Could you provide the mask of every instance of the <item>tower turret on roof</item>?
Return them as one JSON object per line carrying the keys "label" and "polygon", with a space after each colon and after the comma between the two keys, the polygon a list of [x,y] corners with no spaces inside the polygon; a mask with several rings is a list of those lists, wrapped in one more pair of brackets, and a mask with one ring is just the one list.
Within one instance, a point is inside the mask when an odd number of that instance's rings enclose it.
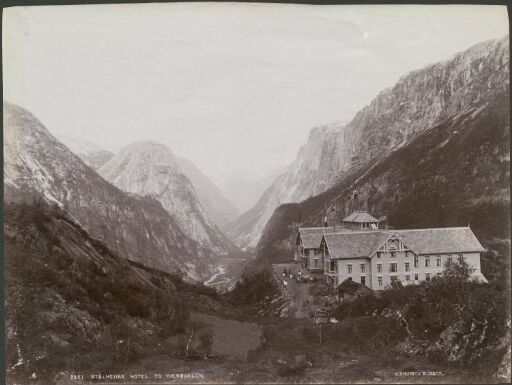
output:
{"label": "tower turret on roof", "polygon": [[343,225],[347,227],[361,229],[378,229],[379,221],[371,215],[365,211],[361,210],[357,210],[352,213],[343,219]]}

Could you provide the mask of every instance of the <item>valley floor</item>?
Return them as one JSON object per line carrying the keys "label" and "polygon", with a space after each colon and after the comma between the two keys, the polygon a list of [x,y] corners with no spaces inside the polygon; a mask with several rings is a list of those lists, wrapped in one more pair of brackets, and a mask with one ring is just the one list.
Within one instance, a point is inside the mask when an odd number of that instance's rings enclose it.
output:
{"label": "valley floor", "polygon": [[[207,359],[190,359],[178,358],[169,353],[161,352],[157,354],[141,357],[131,364],[116,369],[112,369],[111,373],[123,374],[126,380],[90,380],[90,373],[84,373],[84,380],[75,383],[136,383],[159,383],[164,384],[187,383],[231,383],[235,384],[306,383],[500,383],[500,379],[490,377],[488,373],[474,372],[452,366],[441,365],[416,358],[401,356],[390,350],[380,349],[370,354],[358,353],[356,347],[330,340],[320,343],[316,335],[305,335],[304,330],[309,330],[318,333],[307,319],[260,320],[256,322],[242,322],[211,315],[194,313],[192,319],[206,326],[214,326],[214,340],[211,357]],[[63,373],[58,384],[69,384],[69,373]],[[298,369],[302,360],[305,364],[305,370],[294,369],[294,364]]]}

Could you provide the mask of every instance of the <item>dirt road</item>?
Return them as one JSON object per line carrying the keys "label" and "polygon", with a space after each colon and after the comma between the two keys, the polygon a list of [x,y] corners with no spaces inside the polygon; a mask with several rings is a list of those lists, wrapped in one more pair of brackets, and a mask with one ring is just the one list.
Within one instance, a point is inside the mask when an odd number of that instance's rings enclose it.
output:
{"label": "dirt road", "polygon": [[[295,318],[304,318],[308,317],[308,306],[304,305],[307,300],[310,304],[312,301],[312,297],[310,294],[310,284],[303,282],[297,282],[295,278],[300,269],[304,274],[305,269],[301,268],[301,263],[286,263],[282,264],[276,264],[272,266],[282,285],[285,278],[288,283],[285,287],[292,299],[292,305],[295,310],[294,313]],[[288,277],[284,278],[282,274],[284,269],[293,273],[293,280]]]}

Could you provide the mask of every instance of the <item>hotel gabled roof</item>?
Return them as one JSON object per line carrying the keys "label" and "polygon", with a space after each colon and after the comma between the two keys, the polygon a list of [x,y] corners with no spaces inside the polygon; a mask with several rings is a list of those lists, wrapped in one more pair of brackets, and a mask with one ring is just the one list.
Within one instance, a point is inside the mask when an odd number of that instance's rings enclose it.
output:
{"label": "hotel gabled roof", "polygon": [[418,254],[435,254],[446,253],[469,252],[483,252],[484,249],[472,231],[469,227],[452,227],[450,228],[435,228],[423,229],[401,230],[394,230],[394,233],[412,250]]}
{"label": "hotel gabled roof", "polygon": [[369,258],[378,250],[387,239],[394,235],[402,240],[414,253],[423,255],[432,254],[450,253],[471,252],[482,252],[485,250],[469,227],[453,227],[451,228],[439,228],[404,230],[396,230],[358,231],[347,232],[325,233],[323,236],[328,247],[331,258],[337,259],[358,258]]}
{"label": "hotel gabled roof", "polygon": [[317,227],[299,228],[299,232],[302,240],[303,247],[306,249],[316,249],[320,247],[321,241],[324,234],[332,233],[334,232],[338,233],[348,232],[352,232],[353,230],[339,226],[332,226],[328,227]]}
{"label": "hotel gabled roof", "polygon": [[390,233],[385,231],[365,231],[363,232],[339,233],[325,234],[324,238],[332,258],[336,259],[357,258],[369,258],[372,253],[388,238],[390,237]]}

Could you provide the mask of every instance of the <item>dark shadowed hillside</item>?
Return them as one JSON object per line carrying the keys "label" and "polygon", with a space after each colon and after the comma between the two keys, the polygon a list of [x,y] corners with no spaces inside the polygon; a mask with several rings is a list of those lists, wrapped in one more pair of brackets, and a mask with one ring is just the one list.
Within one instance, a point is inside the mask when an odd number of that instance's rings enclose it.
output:
{"label": "dark shadowed hillside", "polygon": [[37,382],[51,383],[55,375],[66,368],[102,370],[133,359],[134,355],[153,351],[163,339],[183,331],[189,316],[186,301],[175,285],[181,280],[153,270],[138,267],[124,258],[116,256],[100,242],[92,238],[60,209],[37,202],[30,204],[7,204],[5,219],[6,287],[6,361],[8,377],[23,384],[32,372],[37,372]]}
{"label": "dark shadowed hillside", "polygon": [[[355,208],[350,198],[351,193],[356,187],[360,197],[359,208],[365,209],[377,216],[387,215],[389,223],[397,228],[419,228],[469,225],[484,245],[502,255],[509,255],[510,208],[509,203],[510,166],[509,131],[509,95],[504,93],[478,108],[472,108],[445,120],[380,161],[361,171],[350,175],[334,187],[322,194],[301,203],[302,225],[321,225],[326,204],[329,211],[334,204],[340,218]],[[299,204],[288,204],[278,208],[266,227],[258,247],[258,258],[262,261],[268,260],[277,261],[288,259],[293,255],[293,245],[299,210]],[[499,271],[505,260],[496,265],[494,252],[489,252],[483,258],[483,273],[492,279]]]}

